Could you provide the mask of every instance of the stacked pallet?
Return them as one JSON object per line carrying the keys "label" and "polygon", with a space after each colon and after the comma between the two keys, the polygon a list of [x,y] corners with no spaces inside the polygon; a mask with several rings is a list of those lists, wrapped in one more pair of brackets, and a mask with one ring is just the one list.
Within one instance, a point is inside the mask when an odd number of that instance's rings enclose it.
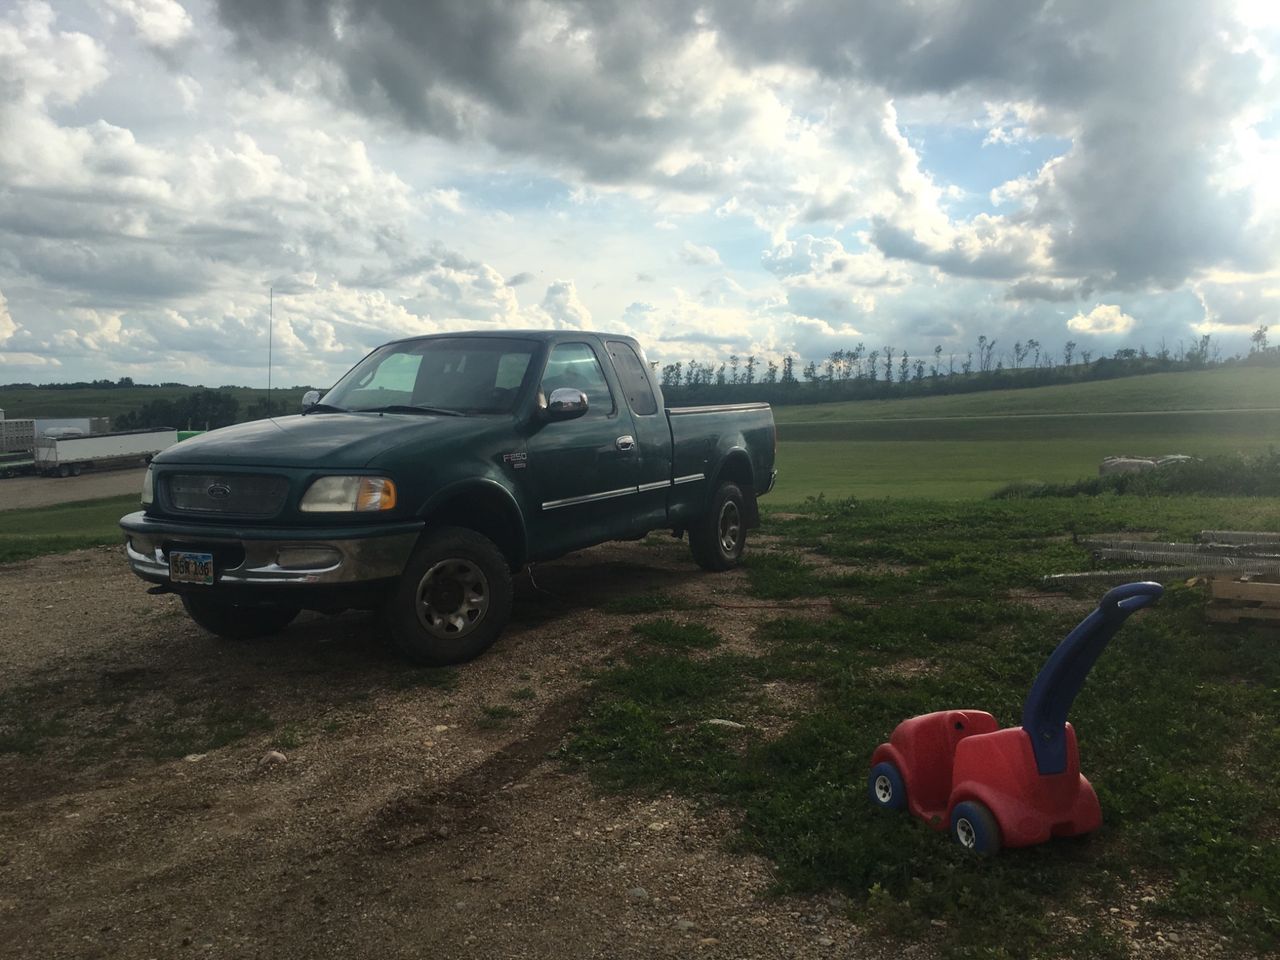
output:
{"label": "stacked pallet", "polygon": [[1210,601],[1206,609],[1206,618],[1215,622],[1238,623],[1242,621],[1262,621],[1280,625],[1280,580],[1237,580],[1224,577],[1215,577],[1209,580]]}

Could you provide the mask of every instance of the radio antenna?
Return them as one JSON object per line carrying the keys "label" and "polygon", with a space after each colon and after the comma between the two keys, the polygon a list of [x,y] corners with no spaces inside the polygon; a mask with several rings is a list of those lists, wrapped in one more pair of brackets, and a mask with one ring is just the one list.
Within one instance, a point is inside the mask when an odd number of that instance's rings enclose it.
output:
{"label": "radio antenna", "polygon": [[269,285],[269,330],[268,353],[268,379],[266,405],[267,415],[269,419],[272,414],[272,357],[273,335],[273,285]]}

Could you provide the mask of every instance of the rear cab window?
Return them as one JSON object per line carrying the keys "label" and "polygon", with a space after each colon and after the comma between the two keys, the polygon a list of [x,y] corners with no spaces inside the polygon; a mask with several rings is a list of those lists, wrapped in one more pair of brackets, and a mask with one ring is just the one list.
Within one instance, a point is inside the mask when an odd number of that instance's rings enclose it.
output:
{"label": "rear cab window", "polygon": [[623,390],[633,413],[637,415],[646,416],[657,413],[658,406],[641,358],[630,344],[620,341],[608,341],[607,348]]}

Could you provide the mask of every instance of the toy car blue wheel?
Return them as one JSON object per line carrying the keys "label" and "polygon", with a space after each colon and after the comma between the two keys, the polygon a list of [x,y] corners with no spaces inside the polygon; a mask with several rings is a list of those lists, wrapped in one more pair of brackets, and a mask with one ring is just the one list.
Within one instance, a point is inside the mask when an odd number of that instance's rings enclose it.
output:
{"label": "toy car blue wheel", "polygon": [[882,762],[875,765],[871,770],[868,781],[869,796],[873,805],[882,809],[898,811],[906,808],[906,788],[900,772],[892,762]]}
{"label": "toy car blue wheel", "polygon": [[953,838],[959,845],[980,855],[992,855],[999,852],[1003,843],[1000,828],[990,810],[984,805],[976,801],[964,801],[957,804],[952,810],[950,820],[950,831]]}

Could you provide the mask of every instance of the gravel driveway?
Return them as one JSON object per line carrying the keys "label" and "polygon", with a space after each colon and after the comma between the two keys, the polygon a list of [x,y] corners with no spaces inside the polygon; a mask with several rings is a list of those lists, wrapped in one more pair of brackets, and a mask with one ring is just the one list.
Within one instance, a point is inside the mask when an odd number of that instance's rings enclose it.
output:
{"label": "gravel driveway", "polygon": [[[693,809],[682,799],[603,797],[553,755],[580,711],[588,674],[627,647],[633,617],[595,609],[618,593],[660,590],[712,605],[725,598],[734,610],[708,613],[731,642],[743,642],[753,620],[738,594],[739,574],[701,574],[681,548],[610,544],[537,569],[537,586],[521,577],[512,629],[488,655],[451,673],[416,669],[387,653],[367,615],[304,616],[278,639],[233,645],[203,634],[186,619],[174,597],[150,597],[110,547],[1,567],[0,734],[17,752],[0,752],[0,957],[370,957],[856,957],[882,955],[882,947],[849,924],[839,900],[771,898],[768,862],[725,851],[733,826],[729,813]],[[915,955],[897,944],[883,954]],[[286,759],[261,763],[275,749]]]}

